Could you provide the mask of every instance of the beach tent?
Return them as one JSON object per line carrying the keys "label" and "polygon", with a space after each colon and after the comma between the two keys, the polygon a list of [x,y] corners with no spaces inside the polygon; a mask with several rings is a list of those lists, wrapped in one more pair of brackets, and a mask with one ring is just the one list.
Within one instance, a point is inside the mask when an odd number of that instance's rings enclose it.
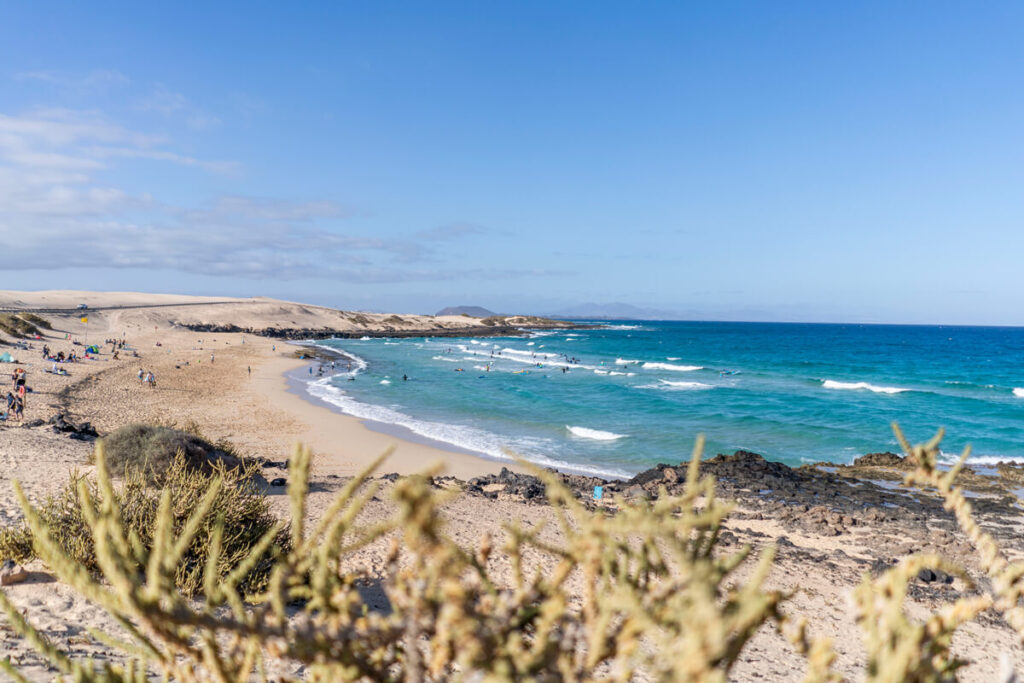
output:
{"label": "beach tent", "polygon": [[90,353],[97,354],[100,352],[98,347],[94,345],[93,345],[86,347],[86,352]]}
{"label": "beach tent", "polygon": [[13,358],[10,353],[4,352],[6,353],[0,354],[0,362],[11,363],[15,362]]}

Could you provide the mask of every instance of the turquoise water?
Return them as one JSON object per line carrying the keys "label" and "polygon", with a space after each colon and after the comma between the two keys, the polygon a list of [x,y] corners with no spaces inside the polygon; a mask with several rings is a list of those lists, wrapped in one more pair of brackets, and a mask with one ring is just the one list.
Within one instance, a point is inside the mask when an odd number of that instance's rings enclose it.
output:
{"label": "turquoise water", "polygon": [[417,434],[501,460],[513,453],[537,462],[577,471],[624,477],[660,462],[687,460],[698,432],[707,436],[707,455],[743,448],[789,464],[817,461],[847,462],[866,452],[897,449],[889,424],[897,420],[913,440],[925,440],[941,425],[948,429],[943,451],[952,454],[971,442],[976,463],[1024,457],[1024,328],[1011,328],[668,322],[642,322],[567,332],[536,332],[525,338],[328,340],[320,343],[342,353],[331,376],[311,377],[307,391],[350,415],[408,428]]}

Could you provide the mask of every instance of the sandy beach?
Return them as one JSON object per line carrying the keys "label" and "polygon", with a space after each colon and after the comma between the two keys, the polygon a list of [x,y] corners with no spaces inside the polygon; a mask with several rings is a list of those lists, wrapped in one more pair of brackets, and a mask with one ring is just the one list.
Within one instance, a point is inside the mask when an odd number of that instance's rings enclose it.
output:
{"label": "sandy beach", "polygon": [[[304,370],[309,361],[294,357],[298,346],[249,332],[196,332],[181,323],[231,325],[254,329],[272,326],[326,328],[350,315],[286,302],[238,300],[232,301],[131,294],[0,292],[0,307],[69,308],[87,302],[88,311],[42,314],[53,326],[37,339],[6,339],[0,353],[9,352],[17,363],[0,365],[0,370],[26,369],[30,386],[24,422],[0,422],[0,523],[11,524],[22,518],[10,485],[18,479],[35,502],[60,488],[72,470],[88,471],[93,444],[54,431],[47,422],[60,413],[76,424],[88,422],[102,435],[129,423],[194,424],[210,439],[228,439],[242,454],[280,464],[299,441],[314,451],[310,517],[317,519],[343,481],[385,449],[395,447],[381,473],[410,474],[439,463],[464,492],[445,507],[448,534],[467,547],[474,547],[485,533],[500,535],[508,518],[534,525],[552,521],[551,509],[498,479],[501,463],[383,432],[289,391],[286,373]],[[807,617],[815,634],[832,637],[837,649],[837,670],[854,679],[863,677],[863,646],[849,601],[849,591],[868,573],[912,552],[940,551],[972,567],[972,551],[933,497],[911,497],[884,483],[898,477],[898,470],[874,466],[846,471],[798,470],[750,459],[708,464],[738,507],[726,525],[725,547],[780,548],[768,586],[798,591],[785,610]],[[108,616],[54,580],[37,561],[27,582],[7,589],[10,596],[55,642],[104,659],[111,652],[86,638],[84,627],[117,630]],[[963,680],[991,681],[1006,653],[1024,671],[1024,653],[1010,627],[995,619],[969,624],[956,636],[955,651],[973,662]],[[782,637],[765,628],[744,653],[744,663],[732,673],[735,680],[800,680],[804,672]],[[1019,533],[1024,519],[1003,492],[987,492],[978,513],[1000,525],[1000,540],[1012,555],[1024,555]],[[909,611],[918,615],[969,590],[959,579],[947,585],[921,583],[911,595]],[[53,674],[8,627],[0,627],[0,647],[35,678],[44,681]],[[49,374],[52,364],[41,357],[44,343],[53,352],[83,352],[86,337],[101,350],[94,358],[61,365],[69,375]],[[618,486],[623,495],[645,495],[680,476],[656,469]],[[353,562],[382,572],[384,547],[375,545],[360,552]],[[367,520],[385,517],[390,511],[385,492],[367,509]],[[457,326],[472,324],[460,319],[428,320],[405,316],[411,324]],[[115,360],[105,339],[122,339],[129,343]],[[265,467],[266,478],[288,477],[285,468]],[[156,376],[155,389],[138,380],[139,370]],[[272,491],[275,508],[284,516],[286,499]],[[560,542],[555,526],[545,532],[552,543]],[[775,490],[774,496],[759,495],[762,488]]]}

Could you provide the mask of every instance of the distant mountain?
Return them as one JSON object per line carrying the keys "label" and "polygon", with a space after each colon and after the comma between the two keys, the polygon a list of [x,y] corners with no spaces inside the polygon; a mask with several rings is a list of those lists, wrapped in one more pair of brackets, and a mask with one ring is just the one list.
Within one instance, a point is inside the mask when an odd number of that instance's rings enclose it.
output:
{"label": "distant mountain", "polygon": [[548,315],[554,318],[603,319],[652,320],[671,320],[680,318],[678,313],[654,308],[640,307],[626,303],[617,302],[613,303],[587,303],[567,308]]}
{"label": "distant mountain", "polygon": [[446,316],[465,315],[473,317],[484,318],[496,315],[495,313],[485,308],[478,306],[456,306],[452,307],[447,307],[438,312],[436,316]]}

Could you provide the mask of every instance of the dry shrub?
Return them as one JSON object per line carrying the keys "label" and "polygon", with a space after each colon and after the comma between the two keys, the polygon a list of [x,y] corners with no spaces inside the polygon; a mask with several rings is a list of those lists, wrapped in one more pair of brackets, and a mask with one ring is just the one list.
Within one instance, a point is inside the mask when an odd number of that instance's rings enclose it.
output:
{"label": "dry shrub", "polygon": [[[17,489],[38,552],[58,577],[113,614],[129,631],[133,642],[118,645],[128,664],[106,664],[97,672],[90,661],[74,660],[47,641],[0,592],[0,603],[15,630],[36,646],[60,672],[77,680],[143,680],[147,673],[183,681],[264,679],[268,657],[276,664],[302,667],[310,680],[396,680],[567,681],[594,680],[725,681],[753,635],[766,624],[775,624],[807,664],[806,681],[837,681],[830,642],[809,637],[805,622],[793,622],[780,608],[786,597],[763,587],[773,556],[769,549],[740,583],[733,577],[750,550],[727,554],[716,548],[719,528],[730,508],[715,497],[713,479],[698,477],[699,452],[692,458],[683,495],[670,498],[664,490],[655,504],[621,508],[616,514],[588,511],[554,478],[541,472],[566,540],[557,548],[543,543],[536,530],[509,525],[503,550],[514,567],[512,585],[500,584],[489,570],[492,540],[485,538],[476,552],[465,551],[442,533],[439,497],[427,476],[401,478],[391,492],[399,511],[391,521],[367,529],[356,524],[358,513],[379,488],[366,482],[369,471],[349,482],[313,530],[304,528],[310,452],[299,449],[290,463],[291,547],[273,565],[266,588],[249,607],[239,597],[240,578],[268,556],[278,530],[271,528],[227,576],[219,570],[228,532],[223,522],[209,523],[219,479],[180,528],[174,521],[169,492],[162,497],[150,551],[141,555],[126,512],[113,495],[97,506],[89,486],[78,482],[78,494],[106,584],[83,572],[55,538],[53,530]],[[999,613],[1024,637],[1024,563],[1012,563],[974,521],[968,502],[953,484],[959,465],[947,474],[936,469],[937,439],[922,447],[906,448],[915,467],[906,482],[938,491],[978,550],[993,589],[943,605],[923,622],[912,621],[903,610],[908,583],[922,567],[940,568],[968,579],[967,573],[937,556],[912,556],[874,581],[867,574],[853,597],[866,648],[866,681],[952,681],[965,663],[951,656],[952,637],[960,626],[987,610]],[[356,586],[375,577],[339,571],[344,557],[392,533],[387,574],[381,585],[392,608],[387,614],[368,610]],[[191,602],[173,587],[178,568],[203,529],[209,529],[203,604]],[[98,485],[101,493],[110,487],[102,449],[98,453]],[[543,569],[525,559],[540,552],[552,561]],[[570,593],[565,584],[570,575],[580,578],[582,593]],[[9,661],[0,666],[17,677]]]}
{"label": "dry shrub", "polygon": [[25,319],[23,314],[2,313],[0,316],[0,331],[4,332],[15,338],[20,338],[40,334],[39,329],[31,322]]}
{"label": "dry shrub", "polygon": [[202,435],[194,424],[180,430],[169,426],[142,424],[131,424],[116,430],[103,439],[107,465],[115,475],[141,474],[150,483],[159,485],[164,482],[169,469],[179,455],[183,457],[186,467],[210,475],[218,462],[223,462],[227,467],[232,469],[241,465],[240,460],[227,444],[213,444]]}
{"label": "dry shrub", "polygon": [[[201,592],[214,532],[222,535],[221,548],[214,571],[217,577],[225,576],[236,568],[266,533],[277,528],[278,520],[272,515],[268,501],[254,480],[254,466],[229,470],[222,464],[214,466],[213,477],[190,467],[183,455],[177,455],[165,472],[163,491],[154,490],[141,471],[130,470],[118,488],[101,486],[100,482],[76,473],[56,495],[48,497],[36,512],[47,530],[48,542],[52,542],[68,560],[96,576],[103,574],[102,554],[97,545],[96,530],[90,522],[100,509],[118,509],[118,518],[140,567],[152,550],[160,523],[167,524],[172,533],[179,535],[211,494],[213,514],[202,519],[191,542],[183,551],[173,574],[173,583],[185,596],[194,596]],[[23,562],[46,555],[30,525],[0,530],[0,556]],[[238,584],[239,590],[248,595],[265,589],[273,559],[264,556]],[[287,535],[281,533],[273,540],[286,550],[290,547]],[[169,517],[161,522],[161,506],[166,496]]]}
{"label": "dry shrub", "polygon": [[18,313],[17,316],[28,323],[42,329],[53,330],[51,323],[47,320],[36,314],[24,312],[25,313]]}
{"label": "dry shrub", "polygon": [[[586,680],[598,677],[628,681],[638,669],[657,679],[724,681],[750,638],[762,625],[787,623],[779,608],[785,596],[762,587],[773,553],[764,551],[754,571],[741,583],[732,578],[749,553],[716,553],[717,529],[731,507],[715,498],[713,479],[698,478],[699,456],[693,459],[685,494],[610,515],[589,512],[554,478],[542,472],[566,540],[562,547],[547,546],[535,530],[509,525],[504,550],[514,565],[512,585],[499,584],[489,568],[491,541],[485,538],[477,552],[468,552],[443,534],[439,498],[426,475],[398,480],[391,493],[399,511],[391,521],[367,528],[355,524],[358,514],[379,488],[365,480],[370,470],[349,482],[313,530],[305,529],[310,454],[300,448],[290,462],[291,548],[274,564],[265,590],[247,607],[238,596],[239,577],[266,559],[276,533],[271,529],[229,575],[209,569],[204,576],[203,604],[192,603],[172,587],[184,554],[179,549],[196,545],[199,529],[209,528],[207,567],[219,567],[229,530],[222,522],[209,523],[214,504],[203,502],[180,529],[173,522],[167,493],[155,518],[152,550],[140,560],[121,504],[95,505],[89,486],[77,485],[82,507],[95,512],[87,520],[106,585],[80,570],[41,515],[18,492],[40,556],[59,577],[133,627],[134,642],[121,650],[134,658],[126,670],[113,665],[102,673],[53,649],[45,652],[60,671],[85,681],[155,671],[177,680],[247,680],[264,670],[268,653],[280,664],[304,667],[312,680]],[[339,571],[344,557],[393,532],[386,578]],[[799,651],[810,654],[812,673],[827,670],[831,650],[809,640],[800,625],[785,627]],[[380,582],[391,606],[389,613],[368,610],[356,586],[369,581]],[[42,638],[0,594],[13,625],[33,643]],[[97,452],[99,490],[110,486],[102,447]],[[523,559],[536,551],[548,556],[551,568],[543,571]],[[583,593],[574,599],[565,583],[572,575],[582,581]]]}

